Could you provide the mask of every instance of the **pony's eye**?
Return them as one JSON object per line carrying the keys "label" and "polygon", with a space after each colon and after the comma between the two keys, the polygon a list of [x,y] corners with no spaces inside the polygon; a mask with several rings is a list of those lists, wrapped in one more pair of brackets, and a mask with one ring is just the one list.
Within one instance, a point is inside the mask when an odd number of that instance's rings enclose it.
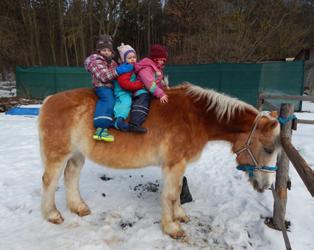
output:
{"label": "pony's eye", "polygon": [[273,147],[271,148],[267,148],[265,147],[263,148],[266,153],[268,154],[272,154],[274,152],[274,148]]}

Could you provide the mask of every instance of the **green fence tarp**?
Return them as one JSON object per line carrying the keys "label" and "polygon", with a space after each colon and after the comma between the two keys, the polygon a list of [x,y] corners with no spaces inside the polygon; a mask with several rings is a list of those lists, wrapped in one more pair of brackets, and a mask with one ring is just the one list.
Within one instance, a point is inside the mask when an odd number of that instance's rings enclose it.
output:
{"label": "green fence tarp", "polygon": [[[251,64],[224,64],[184,65],[168,65],[165,69],[165,74],[169,76],[170,87],[181,83],[187,81],[200,86],[213,89],[230,95],[238,98],[255,106],[257,102],[258,93],[263,91],[271,94],[300,95],[303,93],[303,80],[304,70],[303,61],[297,61],[293,62],[282,62]],[[52,67],[16,67],[17,94],[19,97],[34,98],[43,98],[47,96],[64,90],[83,87],[91,87],[91,78],[89,73],[82,67]],[[283,101],[295,104],[296,110],[301,109],[300,102]],[[275,103],[275,101],[270,102]]]}
{"label": "green fence tarp", "polygon": [[[275,95],[303,95],[304,79],[304,61],[296,61],[294,62],[289,62],[274,64],[275,63],[267,64],[263,64],[262,67],[260,80],[259,91]],[[302,102],[298,101],[286,100],[267,100],[278,107],[282,103],[289,103],[294,104],[295,110],[300,111],[302,107]]]}
{"label": "green fence tarp", "polygon": [[16,74],[17,96],[21,97],[30,98],[37,98],[42,99],[49,95],[66,90],[76,88],[87,87],[91,87],[91,78],[89,73],[82,67],[58,67],[50,66],[48,67],[16,67]]}

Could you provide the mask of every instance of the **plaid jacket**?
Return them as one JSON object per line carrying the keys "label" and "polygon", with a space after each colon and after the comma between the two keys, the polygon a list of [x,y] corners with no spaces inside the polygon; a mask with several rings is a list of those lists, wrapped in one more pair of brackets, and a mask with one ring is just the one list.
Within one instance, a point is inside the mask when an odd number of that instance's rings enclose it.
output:
{"label": "plaid jacket", "polygon": [[112,89],[113,85],[112,80],[118,77],[118,75],[116,71],[117,64],[113,59],[109,64],[105,58],[98,54],[93,54],[91,55],[85,59],[84,65],[86,70],[90,72],[92,76],[92,83],[94,87],[100,87],[104,86],[111,87]]}

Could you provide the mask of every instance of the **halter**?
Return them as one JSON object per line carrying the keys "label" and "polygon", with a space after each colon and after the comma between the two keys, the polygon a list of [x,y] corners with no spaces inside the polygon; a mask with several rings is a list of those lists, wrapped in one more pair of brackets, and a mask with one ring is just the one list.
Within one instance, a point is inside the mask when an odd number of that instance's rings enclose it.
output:
{"label": "halter", "polygon": [[279,168],[276,166],[259,166],[258,162],[251,149],[251,141],[254,133],[257,127],[258,122],[263,116],[267,116],[263,114],[259,114],[255,119],[252,130],[251,131],[245,145],[234,153],[238,156],[242,153],[246,151],[247,151],[254,164],[255,165],[239,165],[238,164],[237,169],[243,171],[248,172],[249,176],[252,177],[255,170],[258,170],[266,172],[271,172],[269,173],[275,172]]}

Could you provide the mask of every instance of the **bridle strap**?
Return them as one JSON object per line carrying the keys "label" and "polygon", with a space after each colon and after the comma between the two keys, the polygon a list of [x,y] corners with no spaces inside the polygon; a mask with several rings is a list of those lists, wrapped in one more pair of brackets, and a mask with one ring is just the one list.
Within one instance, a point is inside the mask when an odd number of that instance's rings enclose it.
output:
{"label": "bridle strap", "polygon": [[267,116],[264,114],[258,114],[255,119],[254,122],[252,129],[249,135],[245,145],[240,149],[236,151],[235,152],[235,153],[237,156],[242,153],[246,151],[247,151],[251,159],[255,165],[256,166],[244,165],[240,165],[236,168],[240,170],[249,172],[250,177],[251,176],[253,175],[253,171],[258,170],[266,172],[276,172],[277,168],[277,166],[260,166],[252,151],[250,147],[253,135],[257,127],[259,119],[260,120],[263,116]]}
{"label": "bridle strap", "polygon": [[247,152],[248,152],[255,165],[255,166],[259,166],[257,159],[255,157],[252,152],[250,148],[247,148]]}
{"label": "bridle strap", "polygon": [[250,148],[251,144],[251,141],[254,133],[257,127],[259,121],[261,117],[265,116],[260,114],[256,116],[254,123],[248,138],[246,144],[240,149],[235,152],[235,153],[237,156],[242,153],[242,152],[247,151],[252,160],[255,165],[255,166],[259,166],[258,162],[251,150]]}

